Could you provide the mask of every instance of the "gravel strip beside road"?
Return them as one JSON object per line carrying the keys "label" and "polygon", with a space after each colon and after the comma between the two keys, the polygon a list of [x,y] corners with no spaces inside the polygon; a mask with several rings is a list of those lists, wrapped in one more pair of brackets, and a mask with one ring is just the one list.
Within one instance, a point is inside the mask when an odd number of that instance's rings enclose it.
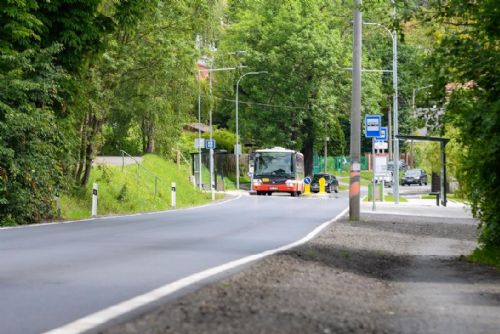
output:
{"label": "gravel strip beside road", "polygon": [[241,272],[160,307],[134,320],[114,327],[101,333],[345,333],[500,333],[500,274],[492,269],[467,263],[459,255],[469,253],[475,247],[476,227],[472,219],[451,219],[367,214],[363,221],[352,224],[344,220],[333,224],[319,236],[301,247],[266,258]]}

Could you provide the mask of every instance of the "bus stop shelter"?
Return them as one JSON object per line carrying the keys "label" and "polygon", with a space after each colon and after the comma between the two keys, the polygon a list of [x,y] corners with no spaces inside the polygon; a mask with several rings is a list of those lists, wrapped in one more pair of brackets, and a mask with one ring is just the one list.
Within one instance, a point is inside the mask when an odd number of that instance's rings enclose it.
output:
{"label": "bus stop shelter", "polygon": [[424,136],[415,136],[399,135],[395,136],[400,140],[406,141],[408,140],[417,141],[424,142],[422,141],[435,142],[439,142],[440,144],[440,192],[441,204],[446,207],[447,201],[446,176],[446,150],[445,152],[446,145],[450,140],[447,138],[436,137]]}

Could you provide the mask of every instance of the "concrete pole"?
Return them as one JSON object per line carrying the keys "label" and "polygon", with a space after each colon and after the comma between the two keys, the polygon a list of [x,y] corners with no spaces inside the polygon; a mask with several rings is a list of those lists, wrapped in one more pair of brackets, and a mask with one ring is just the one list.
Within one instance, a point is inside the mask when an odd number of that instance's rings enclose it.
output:
{"label": "concrete pole", "polygon": [[392,108],[393,107],[389,106],[388,115],[388,146],[389,156],[389,160],[394,160],[393,157],[393,147],[392,126],[392,122],[391,117],[392,119],[392,114],[391,110]]}
{"label": "concrete pole", "polygon": [[361,4],[361,0],[354,0],[354,4],[353,43],[353,57],[352,80],[352,98],[351,119],[350,152],[351,157],[350,176],[349,203],[349,217],[351,221],[358,221],[360,217],[360,159],[361,137],[361,78],[362,32],[362,14],[360,10]]}
{"label": "concrete pole", "polygon": [[[210,180],[211,196],[212,200],[215,200],[215,189],[214,168],[214,150],[212,146],[209,151],[210,169]],[[210,141],[214,140],[213,139],[213,135],[212,114],[212,105],[211,103],[209,110],[209,121]],[[211,97],[212,95],[212,72],[209,72],[210,92]]]}
{"label": "concrete pole", "polygon": [[236,187],[238,191],[240,189],[239,180],[240,176],[239,163],[239,153],[240,155],[239,148],[239,126],[238,111],[239,105],[238,101],[239,97],[239,83],[241,79],[243,76],[237,81],[236,90],[236,99],[235,120],[236,124],[235,131],[236,139],[235,137],[236,142],[235,149],[234,147],[235,152],[236,170]]}
{"label": "concrete pole", "polygon": [[441,166],[440,189],[441,197],[442,201],[441,204],[446,207],[447,203],[446,188],[446,150],[446,142],[442,142],[440,143],[441,155]]}
{"label": "concrete pole", "polygon": [[[392,36],[393,40],[393,128],[394,162],[394,180],[393,184],[394,188],[395,204],[399,204],[399,159],[400,155],[399,140],[397,137],[399,133],[398,112],[398,64],[397,57],[398,59],[397,46],[397,31],[393,30]],[[394,20],[396,17],[396,5],[393,0],[393,14]]]}
{"label": "concrete pole", "polygon": [[202,160],[201,151],[202,153],[201,146],[201,93],[200,84],[198,81],[198,87],[199,91],[198,98],[198,143],[199,147],[198,152],[199,153],[198,158],[199,165],[198,168],[199,184],[199,188],[201,191],[202,187]]}
{"label": "concrete pole", "polygon": [[325,137],[324,155],[324,172],[326,175],[327,171],[327,162],[328,160],[327,147],[329,139],[328,137]]}

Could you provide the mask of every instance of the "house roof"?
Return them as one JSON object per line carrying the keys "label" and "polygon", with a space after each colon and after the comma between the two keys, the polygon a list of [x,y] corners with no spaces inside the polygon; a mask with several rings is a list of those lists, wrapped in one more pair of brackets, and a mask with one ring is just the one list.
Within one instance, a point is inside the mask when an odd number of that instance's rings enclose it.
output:
{"label": "house roof", "polygon": [[199,129],[202,133],[209,132],[210,128],[208,125],[201,123],[203,124],[195,123],[189,123],[191,124],[186,124],[184,128],[188,130],[195,131],[197,132]]}

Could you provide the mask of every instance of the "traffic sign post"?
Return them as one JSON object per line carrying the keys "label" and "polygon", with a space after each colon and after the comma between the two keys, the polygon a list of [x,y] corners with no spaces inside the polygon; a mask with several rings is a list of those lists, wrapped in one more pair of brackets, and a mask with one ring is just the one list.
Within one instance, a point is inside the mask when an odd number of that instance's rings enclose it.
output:
{"label": "traffic sign post", "polygon": [[195,138],[194,144],[195,148],[199,148],[198,149],[206,147],[205,146],[205,139],[203,138]]}
{"label": "traffic sign post", "polygon": [[386,142],[388,139],[388,128],[386,127],[381,127],[380,134],[380,136],[378,137],[376,137],[376,141]]}
{"label": "traffic sign post", "polygon": [[205,140],[205,149],[215,149],[216,147],[216,141],[213,139],[208,139],[210,140]]}
{"label": "traffic sign post", "polygon": [[210,164],[210,188],[212,200],[215,200],[215,192],[214,171],[214,167],[213,154],[214,150],[216,147],[216,140],[214,139],[207,139],[209,140],[205,140],[205,149],[209,150]]}
{"label": "traffic sign post", "polygon": [[307,177],[303,179],[304,185],[304,196],[308,196],[311,195],[310,189],[311,179],[310,177]]}
{"label": "traffic sign post", "polygon": [[376,211],[375,202],[375,162],[376,164],[375,155],[375,141],[384,138],[387,140],[387,127],[384,132],[381,125],[381,115],[365,115],[365,137],[372,138],[372,185],[373,183],[372,190],[372,211]]}

